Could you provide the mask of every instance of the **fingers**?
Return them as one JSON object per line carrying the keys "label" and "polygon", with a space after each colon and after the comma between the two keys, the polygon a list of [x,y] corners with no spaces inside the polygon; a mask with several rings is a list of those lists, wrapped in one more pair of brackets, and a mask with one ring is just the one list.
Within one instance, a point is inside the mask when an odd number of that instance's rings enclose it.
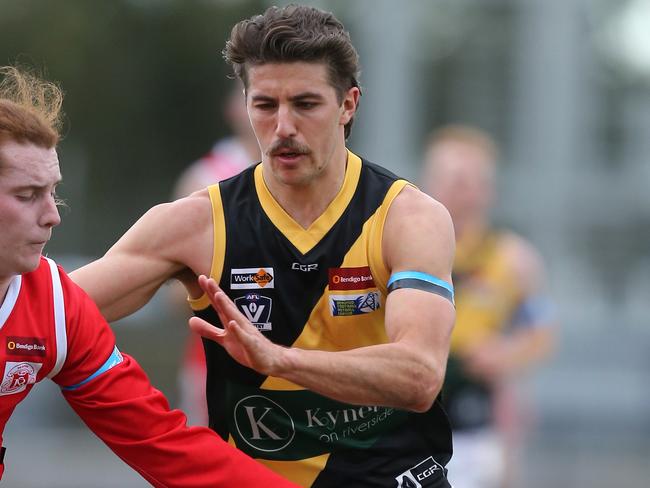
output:
{"label": "fingers", "polygon": [[198,278],[198,282],[201,287],[207,294],[211,296],[215,294],[219,289],[218,285],[213,278],[209,278],[204,275],[200,275]]}
{"label": "fingers", "polygon": [[201,318],[197,317],[191,317],[188,322],[189,322],[189,326],[192,331],[200,336],[214,341],[220,343],[225,335],[226,331],[223,329],[217,327]]}
{"label": "fingers", "polygon": [[220,290],[220,293],[215,297],[219,304],[219,307],[228,318],[228,320],[234,320],[241,324],[248,322],[247,318],[243,315],[234,303],[224,292]]}
{"label": "fingers", "polygon": [[199,284],[207,295],[213,307],[216,311],[222,324],[227,324],[232,320],[236,321],[238,325],[249,333],[258,333],[257,328],[245,317],[226,293],[221,289],[213,278],[209,278],[204,275],[200,275],[198,279]]}
{"label": "fingers", "polygon": [[224,313],[223,302],[220,298],[220,296],[224,296],[227,302],[229,299],[225,294],[218,286],[215,280],[211,278],[208,278],[204,275],[199,275],[198,282],[200,286],[209,298],[211,304],[217,313],[222,324],[226,324],[229,319]]}

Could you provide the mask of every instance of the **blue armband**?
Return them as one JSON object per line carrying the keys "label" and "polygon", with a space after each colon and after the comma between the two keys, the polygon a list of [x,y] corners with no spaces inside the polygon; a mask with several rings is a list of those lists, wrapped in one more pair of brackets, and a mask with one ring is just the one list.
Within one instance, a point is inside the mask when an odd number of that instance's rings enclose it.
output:
{"label": "blue armband", "polygon": [[404,288],[411,288],[421,290],[435,294],[447,299],[454,304],[454,290],[452,285],[445,281],[425,273],[413,271],[403,271],[392,274],[387,284],[388,294],[394,290]]}
{"label": "blue armband", "polygon": [[101,367],[87,378],[79,383],[75,384],[76,385],[62,387],[61,386],[62,390],[73,390],[77,389],[90,381],[111,369],[115,366],[123,362],[123,357],[117,347],[116,345],[113,351],[109,357]]}

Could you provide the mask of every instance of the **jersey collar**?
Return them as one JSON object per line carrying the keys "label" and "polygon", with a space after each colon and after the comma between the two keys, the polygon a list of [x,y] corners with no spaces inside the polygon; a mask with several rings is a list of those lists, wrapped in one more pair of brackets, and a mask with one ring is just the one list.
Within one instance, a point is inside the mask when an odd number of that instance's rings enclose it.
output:
{"label": "jersey collar", "polygon": [[360,158],[348,150],[347,166],[344,180],[340,190],[323,214],[321,215],[306,229],[299,225],[280,205],[272,196],[264,181],[261,163],[256,167],[254,175],[256,191],[263,210],[276,227],[302,254],[306,254],[321,240],[340,218],[352,199],[359,181],[362,163]]}
{"label": "jersey collar", "polygon": [[20,292],[22,280],[22,275],[18,275],[13,277],[10,283],[5,297],[0,308],[0,328],[2,328],[11,313],[12,312]]}

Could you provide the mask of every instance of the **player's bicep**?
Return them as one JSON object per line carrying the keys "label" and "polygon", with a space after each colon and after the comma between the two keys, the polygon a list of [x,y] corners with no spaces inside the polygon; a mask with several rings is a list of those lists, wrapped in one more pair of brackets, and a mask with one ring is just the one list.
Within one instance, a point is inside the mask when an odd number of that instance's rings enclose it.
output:
{"label": "player's bicep", "polygon": [[407,187],[395,200],[388,215],[383,238],[384,258],[391,273],[388,285],[388,295],[386,307],[386,329],[391,341],[407,341],[414,347],[436,352],[436,356],[446,358],[449,339],[455,316],[453,301],[453,285],[451,281],[451,269],[453,262],[454,246],[453,227],[448,213],[442,206],[414,188]]}
{"label": "player's bicep", "polygon": [[448,212],[442,205],[416,189],[407,185],[395,199],[388,213],[382,240],[382,251],[385,262],[392,275],[402,271],[420,272],[450,283],[455,249],[455,243],[453,225]]}

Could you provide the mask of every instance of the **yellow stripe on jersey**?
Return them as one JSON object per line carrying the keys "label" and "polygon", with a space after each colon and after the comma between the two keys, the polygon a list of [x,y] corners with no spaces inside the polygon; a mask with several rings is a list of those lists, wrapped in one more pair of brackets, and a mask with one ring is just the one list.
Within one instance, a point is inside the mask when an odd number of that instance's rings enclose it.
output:
{"label": "yellow stripe on jersey", "polygon": [[362,163],[359,157],[348,151],[347,167],[343,184],[337,195],[323,214],[312,223],[309,228],[305,229],[290,216],[286,212],[273,197],[264,182],[262,164],[258,165],[255,169],[255,185],[260,202],[264,211],[281,233],[303,254],[309,252],[325,235],[339,219],[351,201],[357,187],[361,171]]}
{"label": "yellow stripe on jersey", "polygon": [[[223,266],[226,246],[226,237],[225,220],[221,195],[218,184],[208,186],[208,189],[212,208],[213,222],[213,253],[211,267],[210,277],[214,278],[217,283],[220,281],[223,270]],[[190,306],[193,310],[201,310],[211,305],[205,292],[202,296],[196,299],[188,299]]]}
{"label": "yellow stripe on jersey", "polygon": [[[308,487],[312,485],[325,466],[330,456],[330,452],[314,457],[301,459],[298,464],[295,460],[290,461],[268,460],[267,459],[255,458],[256,460],[270,469],[300,486]],[[232,435],[228,435],[228,443],[234,447],[238,447]]]}
{"label": "yellow stripe on jersey", "polygon": [[368,256],[369,266],[375,279],[379,289],[383,295],[387,295],[387,290],[386,286],[391,272],[386,268],[382,253],[383,231],[389,208],[395,198],[403,189],[407,185],[414,186],[405,180],[396,180],[388,191],[381,205],[373,217],[373,224],[369,231],[368,242]]}
{"label": "yellow stripe on jersey", "polygon": [[270,469],[300,486],[308,487],[312,485],[325,466],[331,454],[327,453],[322,455],[309,458],[301,459],[299,463],[295,461],[279,461],[258,459],[256,460]]}

